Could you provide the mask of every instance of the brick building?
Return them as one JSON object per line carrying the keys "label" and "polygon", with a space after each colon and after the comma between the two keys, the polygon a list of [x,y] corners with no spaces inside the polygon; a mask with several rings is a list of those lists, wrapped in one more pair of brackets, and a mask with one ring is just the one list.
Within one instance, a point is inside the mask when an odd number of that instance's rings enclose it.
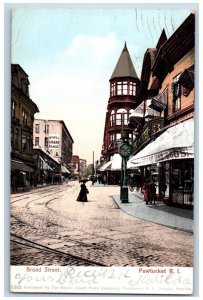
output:
{"label": "brick building", "polygon": [[142,177],[141,184],[141,191],[146,182],[154,180],[157,186],[156,190],[157,198],[162,200],[166,203],[173,205],[186,206],[193,206],[194,178],[194,103],[195,99],[194,90],[194,67],[195,15],[191,13],[170,38],[167,39],[164,29],[161,35],[156,47],[147,49],[144,57],[141,76],[142,88],[138,101],[139,103],[130,117],[130,125],[133,126],[136,133],[136,139],[132,142],[134,152],[128,162],[128,169],[135,174],[135,181],[140,182],[138,178]]}
{"label": "brick building", "polygon": [[39,119],[35,119],[34,122],[33,138],[33,142],[34,148],[39,148],[50,155],[54,159],[61,165],[67,167],[71,163],[72,155],[72,149],[74,141],[63,120],[51,120]]}
{"label": "brick building", "polygon": [[19,64],[12,64],[11,67],[11,185],[15,191],[17,187],[29,185],[30,179],[34,171],[35,167],[35,162],[33,156],[33,128],[34,116],[39,110],[37,106],[30,97],[29,92],[29,85],[30,83],[28,77],[29,77]]}
{"label": "brick building", "polygon": [[106,163],[99,169],[101,172],[105,172],[107,176],[107,180],[109,184],[116,184],[120,182],[121,159],[120,155],[118,153],[118,148],[121,143],[122,132],[125,131],[128,135],[131,142],[134,138],[133,134],[134,130],[128,127],[129,117],[131,113],[136,106],[137,98],[139,91],[140,85],[140,81],[138,77],[132,62],[129,52],[125,42],[125,44],[115,68],[109,81],[110,83],[110,95],[107,107],[104,132],[102,152],[101,162]]}

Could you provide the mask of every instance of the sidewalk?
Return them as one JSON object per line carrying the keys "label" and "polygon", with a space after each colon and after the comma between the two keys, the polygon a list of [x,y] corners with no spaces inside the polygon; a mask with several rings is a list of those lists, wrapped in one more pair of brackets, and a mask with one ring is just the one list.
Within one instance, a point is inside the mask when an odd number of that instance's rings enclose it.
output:
{"label": "sidewalk", "polygon": [[159,224],[176,229],[188,232],[193,232],[194,225],[193,218],[193,210],[168,206],[159,201],[155,205],[151,204],[146,205],[143,200],[143,196],[141,193],[133,192],[129,192],[129,203],[121,203],[120,195],[112,196],[114,200],[117,204],[119,208],[123,210],[126,213],[137,218],[143,219],[151,222]]}

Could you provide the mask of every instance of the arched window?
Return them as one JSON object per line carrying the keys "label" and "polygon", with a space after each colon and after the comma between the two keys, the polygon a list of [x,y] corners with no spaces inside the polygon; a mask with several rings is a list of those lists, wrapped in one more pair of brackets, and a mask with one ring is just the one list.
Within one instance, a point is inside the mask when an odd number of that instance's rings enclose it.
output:
{"label": "arched window", "polygon": [[127,125],[128,123],[128,117],[127,110],[123,109],[119,109],[116,113],[116,125]]}

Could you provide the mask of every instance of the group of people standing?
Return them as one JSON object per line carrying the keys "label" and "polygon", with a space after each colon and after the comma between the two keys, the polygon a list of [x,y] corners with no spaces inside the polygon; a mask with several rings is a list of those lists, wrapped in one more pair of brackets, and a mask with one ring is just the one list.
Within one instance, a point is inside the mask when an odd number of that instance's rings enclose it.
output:
{"label": "group of people standing", "polygon": [[107,183],[107,178],[105,174],[103,175],[100,174],[96,175],[92,175],[90,178],[91,182],[92,180],[92,185],[94,185],[94,183],[99,182],[97,183],[106,185]]}
{"label": "group of people standing", "polygon": [[144,187],[144,199],[146,203],[147,206],[150,201],[151,205],[153,203],[155,206],[156,198],[156,184],[154,180],[151,181],[151,182],[148,180],[146,180]]}

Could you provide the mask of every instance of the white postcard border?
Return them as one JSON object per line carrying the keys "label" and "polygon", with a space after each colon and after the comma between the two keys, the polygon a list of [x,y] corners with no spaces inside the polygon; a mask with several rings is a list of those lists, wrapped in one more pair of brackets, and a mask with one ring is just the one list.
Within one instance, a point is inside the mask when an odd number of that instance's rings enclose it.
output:
{"label": "white postcard border", "polygon": [[11,266],[10,271],[11,292],[19,293],[21,292],[34,293],[61,293],[94,294],[160,294],[189,295],[193,293],[193,267],[79,267],[69,266],[65,267],[55,266]]}

